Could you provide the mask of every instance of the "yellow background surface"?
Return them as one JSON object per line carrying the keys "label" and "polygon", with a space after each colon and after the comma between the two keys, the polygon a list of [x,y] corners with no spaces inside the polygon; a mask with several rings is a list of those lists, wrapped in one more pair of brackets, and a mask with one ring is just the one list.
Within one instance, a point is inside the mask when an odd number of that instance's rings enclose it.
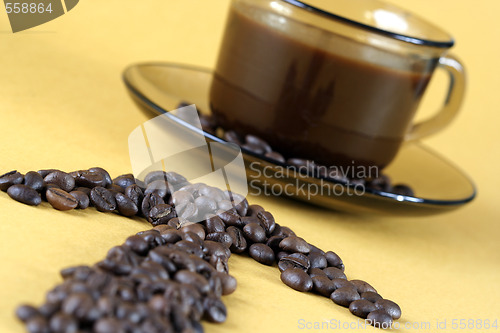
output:
{"label": "yellow background surface", "polygon": [[[320,209],[281,198],[252,198],[252,202],[262,204],[273,213],[280,224],[289,226],[313,244],[336,251],[344,260],[348,277],[368,280],[383,296],[399,303],[404,311],[400,325],[418,326],[428,322],[431,329],[401,328],[401,332],[452,331],[452,320],[475,320],[474,328],[482,320],[500,320],[500,205],[498,201],[499,177],[499,71],[500,2],[496,0],[465,1],[461,0],[405,0],[399,4],[424,16],[452,33],[457,42],[453,50],[467,66],[469,82],[465,104],[460,115],[451,127],[424,142],[462,167],[476,182],[479,192],[475,201],[460,210],[438,216],[418,218],[355,216]],[[126,139],[132,130],[147,119],[129,99],[120,76],[125,66],[138,61],[162,60],[210,67],[214,65],[229,2],[225,0],[207,1],[182,0],[156,1],[109,0],[105,1],[81,1],[69,14],[25,32],[12,34],[5,11],[0,10],[0,174],[15,169],[24,172],[46,168],[56,168],[68,171],[98,166],[108,169],[113,176],[131,172]],[[58,270],[71,265],[91,264],[101,259],[109,248],[124,241],[127,236],[149,227],[144,221],[124,218],[114,214],[102,214],[93,210],[64,212],[54,211],[47,203],[32,208],[14,201],[0,191],[0,332],[21,332],[24,328],[13,316],[16,305],[27,302],[41,305],[45,292],[60,281]],[[227,322],[220,325],[206,324],[207,332],[306,331],[300,324],[328,321],[356,326],[358,319],[326,298],[294,291],[281,283],[278,268],[259,265],[249,258],[233,256],[230,260],[230,271],[239,281],[237,292],[224,298],[229,314]],[[442,94],[431,92],[424,105],[437,105]],[[436,329],[436,321],[446,322],[446,329]],[[331,325],[326,331],[338,331]],[[360,331],[376,331],[369,327]]]}

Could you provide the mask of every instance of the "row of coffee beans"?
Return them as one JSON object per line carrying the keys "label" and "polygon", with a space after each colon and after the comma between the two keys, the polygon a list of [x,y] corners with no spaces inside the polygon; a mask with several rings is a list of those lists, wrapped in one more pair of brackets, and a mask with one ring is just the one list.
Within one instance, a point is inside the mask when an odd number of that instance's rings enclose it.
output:
{"label": "row of coffee beans", "polygon": [[[0,176],[0,189],[6,190],[13,199],[29,204],[38,204],[44,198],[56,209],[85,208],[92,205],[102,212],[115,211],[125,216],[142,215],[159,231],[162,239],[168,244],[174,244],[177,249],[204,259],[219,272],[227,272],[227,259],[231,253],[245,253],[261,264],[277,266],[281,272],[281,280],[290,287],[299,291],[312,291],[330,298],[337,304],[348,307],[354,315],[365,318],[376,327],[388,327],[401,316],[401,310],[395,303],[384,299],[368,283],[358,280],[348,280],[344,272],[344,264],[338,255],[331,251],[325,252],[300,238],[290,229],[277,223],[272,214],[259,205],[251,205],[240,195],[201,184],[191,184],[181,175],[171,172],[155,171],[147,175],[142,183],[129,174],[112,179],[103,168],[94,168],[66,174],[59,170],[43,170],[23,175],[15,171]],[[124,246],[112,249],[104,262],[97,265],[100,270],[110,271],[120,277],[130,273],[135,264],[142,264],[136,258],[135,254],[146,258],[152,255],[150,241],[140,241],[140,235],[129,238]],[[184,274],[179,275],[197,285],[202,281]],[[76,316],[78,327],[87,327],[85,319],[81,323]],[[169,274],[166,280],[170,282],[172,275],[165,263],[164,267]],[[139,290],[133,286],[131,293],[138,294]],[[152,273],[148,271],[140,271],[146,276]],[[36,321],[48,324],[46,319]],[[160,246],[162,241],[154,240]],[[157,259],[163,266],[163,259]]]}
{"label": "row of coffee beans", "polygon": [[[411,196],[415,195],[413,189],[405,184],[392,184],[390,177],[382,173],[372,176],[366,179],[360,178],[350,178],[344,174],[336,167],[327,167],[316,164],[314,161],[300,158],[290,158],[286,159],[283,155],[276,151],[264,140],[254,135],[249,134],[244,137],[239,136],[236,132],[229,130],[225,131],[218,126],[213,116],[199,113],[200,119],[203,130],[214,135],[221,132],[224,140],[238,145],[242,148],[257,155],[261,155],[274,161],[285,164],[290,168],[307,171],[307,174],[317,178],[328,179],[354,185],[363,185],[370,189],[392,193],[399,195]],[[181,103],[179,107],[186,106],[186,103]]]}

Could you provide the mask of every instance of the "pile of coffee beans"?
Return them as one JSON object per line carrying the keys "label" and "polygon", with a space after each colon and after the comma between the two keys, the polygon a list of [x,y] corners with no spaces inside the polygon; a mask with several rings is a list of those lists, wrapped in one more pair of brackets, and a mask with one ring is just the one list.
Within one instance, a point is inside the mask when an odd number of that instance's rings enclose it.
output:
{"label": "pile of coffee beans", "polygon": [[202,319],[217,323],[224,322],[228,313],[220,296],[231,294],[236,288],[236,280],[228,274],[227,262],[231,252],[221,244],[211,241],[204,241],[199,234],[203,228],[199,225],[192,229],[182,228],[178,230],[166,225],[162,225],[128,238],[124,244],[111,248],[105,259],[92,266],[80,266],[68,268],[61,271],[64,282],[47,293],[45,303],[38,308],[28,305],[19,306],[16,312],[19,319],[25,322],[29,332],[94,332],[98,333],[121,332],[204,332],[200,323]]}
{"label": "pile of coffee beans", "polygon": [[[316,164],[314,161],[296,157],[286,158],[280,153],[276,151],[264,140],[252,134],[248,134],[243,137],[231,130],[227,130],[220,128],[217,124],[215,119],[210,115],[199,113],[201,125],[204,131],[213,134],[222,133],[222,138],[227,141],[238,145],[243,149],[256,155],[260,155],[276,162],[284,164],[288,167],[306,171],[308,175],[318,178],[331,180],[343,183],[358,185],[363,185],[373,190],[380,191],[407,196],[415,196],[414,192],[412,188],[405,184],[392,184],[390,177],[385,174],[381,173],[367,179],[359,178],[348,178],[348,176],[341,173],[336,166],[327,167]],[[189,105],[188,103],[181,103],[178,107],[183,107]]]}
{"label": "pile of coffee beans", "polygon": [[11,198],[28,205],[37,205],[45,199],[57,210],[84,209],[93,205],[100,212],[115,212],[124,216],[144,216],[155,228],[129,237],[123,245],[112,248],[104,260],[91,267],[84,266],[62,270],[64,282],[48,293],[46,303],[39,308],[24,305],[17,310],[18,317],[25,322],[30,332],[90,331],[103,332],[170,332],[203,331],[199,321],[203,318],[216,322],[225,321],[226,310],[219,297],[233,292],[237,283],[228,273],[228,259],[232,253],[246,254],[263,265],[277,266],[283,283],[300,292],[311,291],[331,299],[334,303],[348,308],[355,315],[365,319],[375,327],[387,328],[402,315],[398,304],[381,297],[371,285],[361,280],[348,280],[343,262],[336,253],[319,249],[294,233],[289,227],[279,225],[272,214],[259,205],[251,205],[240,195],[201,184],[191,184],[182,176],[173,172],[153,171],[141,182],[129,174],[112,179],[102,167],[68,173],[52,169],[23,174],[13,171],[0,176],[0,189],[7,192]]}

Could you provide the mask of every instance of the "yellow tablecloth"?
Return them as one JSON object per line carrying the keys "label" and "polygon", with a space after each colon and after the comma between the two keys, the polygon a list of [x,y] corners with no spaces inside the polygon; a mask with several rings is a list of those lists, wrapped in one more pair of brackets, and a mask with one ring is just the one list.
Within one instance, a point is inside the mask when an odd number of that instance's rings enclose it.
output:
{"label": "yellow tablecloth", "polygon": [[[335,250],[345,261],[348,277],[369,280],[385,297],[397,301],[403,309],[402,325],[401,332],[423,332],[460,331],[460,319],[469,326],[461,331],[493,331],[479,327],[500,320],[500,208],[496,191],[500,186],[498,171],[499,156],[498,103],[500,72],[498,64],[500,25],[498,21],[500,1],[406,0],[401,5],[428,18],[452,33],[458,42],[453,50],[466,64],[469,76],[468,92],[462,112],[452,126],[424,142],[461,166],[476,182],[480,193],[475,201],[460,210],[442,215],[422,218],[359,217],[320,209],[281,198],[253,198],[253,202],[261,204],[273,212],[279,223],[290,226],[306,239],[322,248]],[[11,34],[5,10],[0,13],[0,174],[16,168],[23,172],[45,168],[73,170],[102,165],[114,175],[131,172],[126,138],[134,128],[146,120],[129,98],[120,77],[123,68],[130,63],[149,60],[161,60],[213,67],[229,1],[159,0],[150,1],[108,0],[104,1],[82,1],[69,13],[46,24],[24,32]],[[21,332],[23,327],[13,315],[16,305],[25,302],[40,304],[46,291],[61,281],[57,271],[66,266],[93,263],[101,259],[109,248],[122,242],[129,235],[148,227],[145,222],[97,212],[93,210],[64,212],[54,211],[46,203],[36,208],[17,203],[0,192],[0,332]],[[206,324],[207,332],[304,331],[316,322],[328,321],[323,331],[333,331],[346,324],[353,331],[374,331],[372,327],[358,328],[356,317],[327,299],[308,293],[296,292],[280,283],[278,268],[259,265],[248,258],[233,256],[230,260],[231,272],[239,281],[237,292],[225,298],[229,314],[227,322],[221,325]],[[435,106],[442,100],[442,93],[435,84],[424,105]]]}

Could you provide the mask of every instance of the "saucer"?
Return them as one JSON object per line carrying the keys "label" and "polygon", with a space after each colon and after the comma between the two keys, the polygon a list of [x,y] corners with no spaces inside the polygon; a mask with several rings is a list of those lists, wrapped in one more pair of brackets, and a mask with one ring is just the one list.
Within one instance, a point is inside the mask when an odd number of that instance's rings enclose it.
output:
{"label": "saucer", "polygon": [[[262,186],[265,181],[269,188],[288,188],[287,196],[331,209],[357,213],[377,213],[403,216],[430,215],[444,212],[459,208],[472,200],[476,194],[476,189],[470,178],[457,167],[420,142],[411,142],[403,145],[396,158],[383,172],[390,177],[394,184],[402,183],[410,186],[415,191],[415,196],[400,195],[370,188],[366,188],[363,192],[344,182],[328,179],[322,179],[299,173],[282,173],[286,165],[256,154],[242,148],[243,157],[246,165],[254,165],[246,170],[248,179],[257,179]],[[207,69],[172,63],[157,63],[133,64],[124,70],[123,79],[133,99],[144,113],[151,117],[166,113],[173,120],[188,131],[192,130],[192,126],[167,111],[176,109],[181,102],[195,104],[198,110],[205,113],[210,112],[209,101],[209,90],[213,73]],[[224,143],[224,139],[203,131],[206,141]],[[261,195],[274,195],[275,191],[266,191],[263,185]],[[315,188],[317,193],[313,196],[304,189]]]}

